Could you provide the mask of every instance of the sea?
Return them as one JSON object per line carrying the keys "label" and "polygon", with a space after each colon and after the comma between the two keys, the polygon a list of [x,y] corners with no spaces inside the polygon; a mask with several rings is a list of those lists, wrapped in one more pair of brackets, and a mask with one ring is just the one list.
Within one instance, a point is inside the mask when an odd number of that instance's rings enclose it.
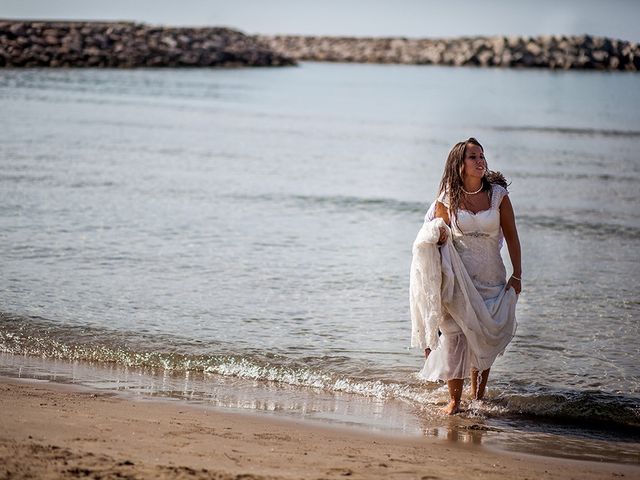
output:
{"label": "sea", "polygon": [[[633,73],[302,62],[298,67],[221,69],[0,69],[0,375],[81,385],[139,399],[162,399],[227,410],[294,418],[398,435],[427,436],[499,449],[588,460],[640,464],[640,75]],[[474,136],[483,144],[489,167],[507,176],[522,248],[523,289],[517,306],[517,335],[492,368],[485,402],[463,401],[464,413],[446,418],[438,412],[448,399],[446,385],[422,381],[417,374],[424,364],[423,351],[410,348],[409,275],[412,242],[437,191],[447,153],[456,142]],[[502,255],[510,272],[506,246]]]}

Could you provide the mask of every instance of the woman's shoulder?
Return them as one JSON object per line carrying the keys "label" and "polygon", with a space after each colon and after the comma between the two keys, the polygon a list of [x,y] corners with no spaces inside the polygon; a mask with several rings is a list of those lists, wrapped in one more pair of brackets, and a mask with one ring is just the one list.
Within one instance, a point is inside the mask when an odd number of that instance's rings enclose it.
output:
{"label": "woman's shoulder", "polygon": [[508,195],[509,192],[508,192],[507,188],[500,184],[496,183],[491,183],[491,187],[493,195],[494,194],[498,194],[504,196],[504,195]]}
{"label": "woman's shoulder", "polygon": [[438,195],[437,200],[437,202],[439,202],[443,204],[444,206],[448,208],[449,206],[449,196],[447,192],[443,191]]}
{"label": "woman's shoulder", "polygon": [[503,186],[497,183],[491,183],[491,204],[492,208],[498,208],[500,205],[503,198],[509,194],[508,190]]}

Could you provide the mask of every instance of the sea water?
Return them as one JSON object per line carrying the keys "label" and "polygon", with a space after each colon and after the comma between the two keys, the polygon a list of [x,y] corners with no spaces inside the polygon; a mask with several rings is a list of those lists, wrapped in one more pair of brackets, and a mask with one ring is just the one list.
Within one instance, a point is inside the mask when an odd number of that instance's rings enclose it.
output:
{"label": "sea water", "polygon": [[[303,63],[299,67],[266,69],[0,70],[0,374],[59,379],[145,394],[187,399],[221,407],[284,412],[402,432],[451,436],[451,432],[480,431],[524,450],[559,439],[572,456],[640,462],[640,326],[640,75],[625,73]],[[492,369],[486,403],[465,403],[466,412],[451,425],[436,413],[447,397],[446,386],[421,382],[422,352],[409,349],[408,285],[411,245],[437,189],[449,148],[472,135],[483,143],[489,167],[506,175],[522,244],[523,290],[518,304],[516,337]]]}

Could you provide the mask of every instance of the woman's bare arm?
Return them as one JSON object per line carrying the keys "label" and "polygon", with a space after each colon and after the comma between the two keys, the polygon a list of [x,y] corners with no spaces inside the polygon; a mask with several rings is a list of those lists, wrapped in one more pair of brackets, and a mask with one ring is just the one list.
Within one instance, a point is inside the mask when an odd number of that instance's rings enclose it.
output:
{"label": "woman's bare arm", "polygon": [[517,230],[513,208],[508,196],[505,196],[501,202],[500,209],[500,222],[504,237],[507,244],[509,254],[513,269],[513,276],[508,279],[507,288],[513,287],[518,295],[521,290],[521,277],[522,273],[521,262],[521,248]]}
{"label": "woman's bare arm", "polygon": [[450,221],[447,207],[442,203],[440,201],[436,201],[435,216],[443,219],[447,225],[450,225]]}

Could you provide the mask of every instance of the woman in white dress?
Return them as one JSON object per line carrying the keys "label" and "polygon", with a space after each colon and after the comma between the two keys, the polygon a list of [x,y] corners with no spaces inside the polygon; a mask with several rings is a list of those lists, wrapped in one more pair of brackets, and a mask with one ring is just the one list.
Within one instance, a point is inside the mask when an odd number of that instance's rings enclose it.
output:
{"label": "woman in white dress", "polygon": [[[453,293],[441,296],[442,308],[437,323],[437,334],[427,331],[423,338],[435,338],[435,342],[420,342],[424,348],[426,360],[420,376],[431,381],[447,381],[450,399],[443,412],[450,415],[459,412],[464,379],[470,376],[472,399],[483,399],[490,368],[496,357],[502,353],[516,332],[515,305],[521,289],[521,252],[513,208],[506,189],[507,183],[501,173],[488,170],[483,148],[474,137],[455,145],[449,153],[440,185],[431,227],[435,234],[440,255],[438,263],[442,262],[442,279],[446,277],[445,266],[455,273],[451,287],[445,287],[446,279],[442,281],[442,292],[447,288]],[[506,242],[513,269],[512,275],[507,279],[505,267],[500,254],[503,238]],[[460,266],[456,272],[456,260]],[[456,257],[452,263],[450,257]]]}

